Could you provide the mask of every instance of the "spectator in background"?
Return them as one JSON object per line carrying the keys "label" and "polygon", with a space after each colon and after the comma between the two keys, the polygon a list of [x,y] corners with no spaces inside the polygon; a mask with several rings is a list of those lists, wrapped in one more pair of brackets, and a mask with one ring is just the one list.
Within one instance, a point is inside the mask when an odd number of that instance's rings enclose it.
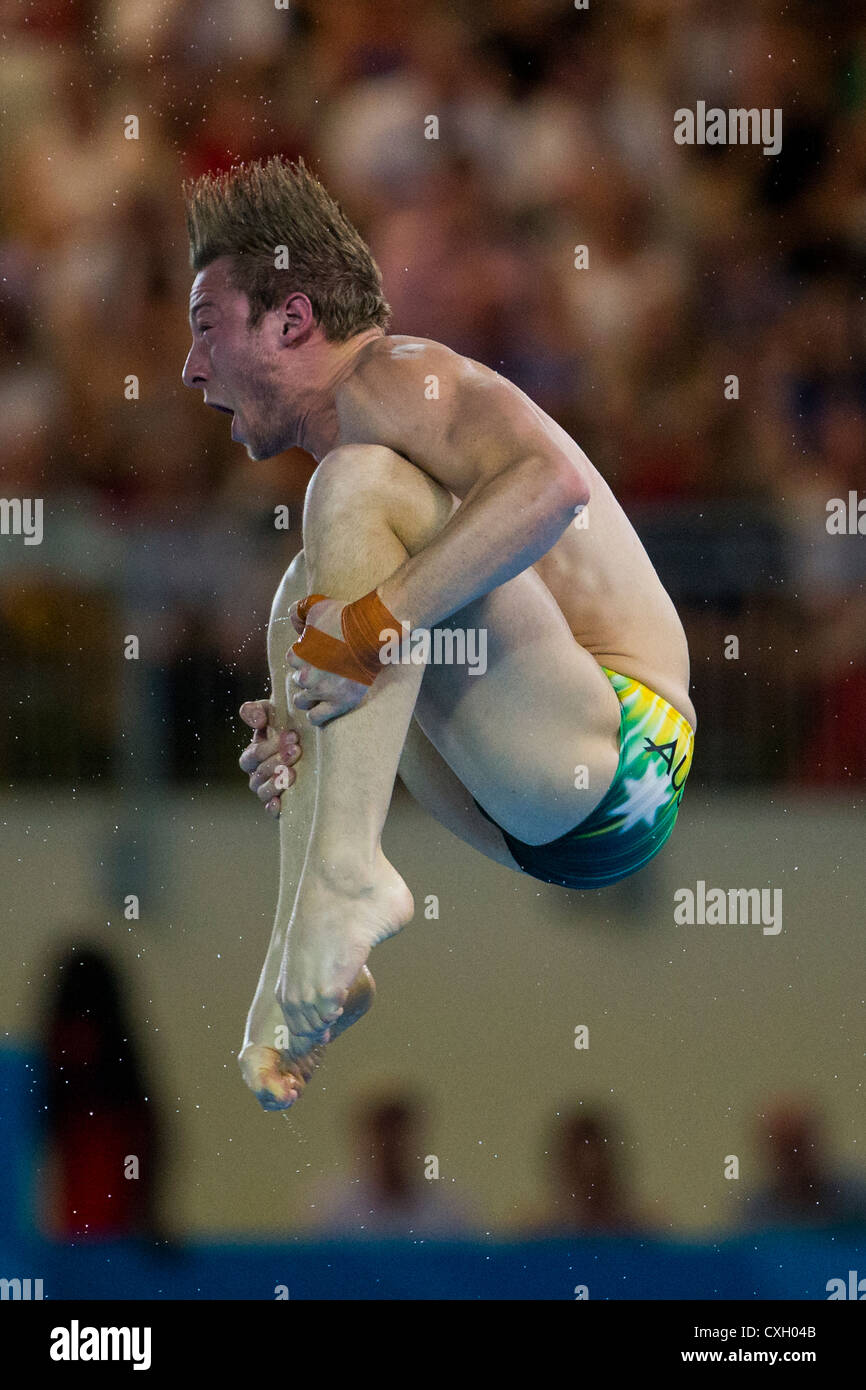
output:
{"label": "spectator in background", "polygon": [[633,1234],[646,1230],[649,1223],[640,1215],[624,1162],[624,1142],[613,1117],[605,1109],[581,1107],[558,1122],[548,1150],[550,1195],[545,1209],[530,1218],[527,1223],[528,1233],[538,1236],[578,1234]]}
{"label": "spectator in background", "polygon": [[760,1229],[773,1226],[829,1227],[847,1224],[866,1225],[866,1183],[861,1179],[833,1169],[826,1153],[822,1121],[818,1110],[805,1100],[794,1097],[773,1101],[762,1116],[759,1133],[767,1175],[765,1183],[745,1198],[744,1221],[750,1228]]}
{"label": "spectator in background", "polygon": [[46,1096],[43,1117],[51,1180],[45,1224],[52,1235],[70,1241],[84,1238],[155,1237],[159,1227],[156,1205],[160,1160],[159,1124],[130,1031],[116,969],[110,958],[98,948],[73,946],[58,961],[56,982],[41,1032],[45,1040]]}
{"label": "spectator in background", "polygon": [[471,1227],[467,1208],[450,1194],[446,1175],[430,1174],[433,1155],[425,1155],[421,1126],[422,1106],[411,1094],[396,1091],[363,1101],[355,1115],[353,1130],[360,1176],[349,1183],[323,1192],[317,1204],[320,1214],[317,1227],[321,1234],[351,1236],[369,1235],[402,1237],[462,1234]]}

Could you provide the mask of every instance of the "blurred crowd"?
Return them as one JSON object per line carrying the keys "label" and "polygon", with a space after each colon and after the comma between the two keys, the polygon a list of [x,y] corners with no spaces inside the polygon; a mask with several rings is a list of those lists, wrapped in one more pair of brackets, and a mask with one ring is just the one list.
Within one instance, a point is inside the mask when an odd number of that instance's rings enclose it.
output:
{"label": "blurred crowd", "polygon": [[[265,693],[265,626],[276,581],[300,544],[300,507],[313,462],[298,450],[256,465],[179,380],[188,345],[188,265],[180,180],[242,159],[303,154],[372,244],[394,312],[392,331],[430,336],[505,373],[573,434],[621,497],[684,614],[693,650],[696,705],[711,733],[696,773],[724,781],[738,775],[827,783],[866,778],[866,541],[826,531],[826,503],[863,485],[866,431],[866,21],[799,0],[785,6],[754,0],[617,0],[579,10],[568,0],[350,0],[295,0],[287,7],[195,0],[0,0],[5,38],[0,68],[0,449],[3,497],[44,498],[43,544],[0,536],[0,642],[10,714],[0,730],[0,772],[9,778],[230,777],[242,738],[232,719],[240,700]],[[759,146],[675,144],[674,111],[696,105],[783,110],[782,151],[767,158]],[[59,716],[62,726],[48,753],[26,735]],[[737,775],[725,748],[734,729],[744,755]],[[738,661],[723,657],[728,634],[740,637]],[[139,638],[139,661],[122,659],[128,636]],[[289,507],[289,529],[274,526],[279,506]]]}

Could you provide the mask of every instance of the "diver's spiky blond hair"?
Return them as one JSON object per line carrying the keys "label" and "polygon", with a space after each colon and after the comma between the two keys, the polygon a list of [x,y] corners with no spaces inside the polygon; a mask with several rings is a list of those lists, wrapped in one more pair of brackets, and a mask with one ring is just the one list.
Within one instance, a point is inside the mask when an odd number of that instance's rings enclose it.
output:
{"label": "diver's spiky blond hair", "polygon": [[[276,309],[294,289],[307,295],[326,337],[338,342],[375,325],[385,329],[391,312],[383,294],[380,271],[367,245],[336,202],[300,159],[295,164],[277,155],[268,160],[240,164],[221,174],[208,173],[183,183],[192,268],[197,272],[224,255],[231,259],[230,278],[235,287],[246,294],[250,303],[250,327],[256,326],[266,311]],[[276,268],[277,247],[287,247],[288,270]]]}

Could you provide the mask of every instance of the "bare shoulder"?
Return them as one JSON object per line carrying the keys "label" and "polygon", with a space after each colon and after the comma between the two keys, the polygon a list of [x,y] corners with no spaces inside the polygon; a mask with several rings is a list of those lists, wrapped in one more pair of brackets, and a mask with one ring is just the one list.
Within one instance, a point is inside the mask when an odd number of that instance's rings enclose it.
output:
{"label": "bare shoulder", "polygon": [[378,407],[420,408],[422,401],[437,400],[446,404],[467,387],[495,389],[521,395],[515,386],[486,366],[460,354],[443,344],[432,340],[404,335],[390,335],[372,340],[359,352],[354,371],[341,386],[337,402],[347,413],[354,411],[376,416]]}
{"label": "bare shoulder", "polygon": [[374,339],[360,351],[352,374],[342,383],[337,395],[337,410],[342,442],[379,443],[406,456],[461,498],[474,483],[529,455],[557,453],[578,456],[577,446],[522,390],[493,370],[437,342],[423,338],[395,335]]}

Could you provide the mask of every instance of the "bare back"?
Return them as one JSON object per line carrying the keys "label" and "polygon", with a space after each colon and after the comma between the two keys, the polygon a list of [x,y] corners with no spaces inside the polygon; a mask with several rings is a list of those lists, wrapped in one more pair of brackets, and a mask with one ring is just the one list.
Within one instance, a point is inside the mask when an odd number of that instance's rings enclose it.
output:
{"label": "bare back", "polygon": [[695,724],[695,712],[688,695],[689,663],[687,643],[680,619],[635,531],[605,480],[566,432],[517,387],[489,369],[428,340],[384,335],[365,345],[337,394],[339,442],[380,444],[396,450],[462,500],[512,459],[552,451],[578,462],[590,479],[591,495],[586,510],[534,567],[554,597],[577,641],[601,663],[647,684]]}

